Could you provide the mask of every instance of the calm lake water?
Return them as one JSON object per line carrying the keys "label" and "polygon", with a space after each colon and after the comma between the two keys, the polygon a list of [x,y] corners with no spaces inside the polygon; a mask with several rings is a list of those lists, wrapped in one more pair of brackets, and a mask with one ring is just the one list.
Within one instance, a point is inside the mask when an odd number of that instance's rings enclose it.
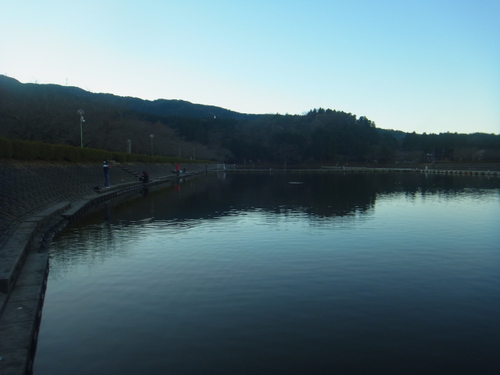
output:
{"label": "calm lake water", "polygon": [[35,364],[34,375],[187,374],[500,374],[500,178],[403,173],[387,174],[210,174],[183,182],[177,187],[160,187],[124,200],[103,204],[57,236],[50,250],[50,272]]}

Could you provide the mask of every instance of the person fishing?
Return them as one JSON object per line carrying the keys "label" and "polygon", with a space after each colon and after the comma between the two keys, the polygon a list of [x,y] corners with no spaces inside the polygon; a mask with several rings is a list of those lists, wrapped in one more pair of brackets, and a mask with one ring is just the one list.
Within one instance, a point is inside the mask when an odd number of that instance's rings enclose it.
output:
{"label": "person fishing", "polygon": [[106,160],[103,162],[103,166],[104,178],[105,178],[104,182],[104,186],[105,188],[109,188],[110,186],[110,168],[111,168],[108,162],[108,160]]}

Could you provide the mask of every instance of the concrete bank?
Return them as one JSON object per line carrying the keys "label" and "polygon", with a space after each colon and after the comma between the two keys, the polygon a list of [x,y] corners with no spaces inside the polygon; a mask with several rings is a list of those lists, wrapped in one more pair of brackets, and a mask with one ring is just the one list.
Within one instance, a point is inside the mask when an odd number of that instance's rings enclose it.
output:
{"label": "concrete bank", "polygon": [[[49,266],[48,253],[39,252],[45,240],[49,242],[54,234],[76,219],[93,205],[133,191],[141,189],[145,186],[138,178],[144,169],[149,172],[150,180],[147,186],[177,182],[173,165],[149,164],[114,164],[111,173],[111,187],[107,189],[101,188],[104,181],[101,165],[80,165],[57,163],[22,163],[3,160],[0,164],[0,360],[0,375],[23,375],[31,373],[41,318]],[[187,178],[205,171],[205,165],[185,165],[187,172],[181,176]]]}

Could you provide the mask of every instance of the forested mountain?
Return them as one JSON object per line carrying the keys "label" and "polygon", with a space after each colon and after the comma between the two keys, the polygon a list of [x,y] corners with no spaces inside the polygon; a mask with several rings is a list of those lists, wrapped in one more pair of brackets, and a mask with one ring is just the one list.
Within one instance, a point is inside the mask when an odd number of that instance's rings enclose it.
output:
{"label": "forested mountain", "polygon": [[410,134],[399,131],[377,129],[374,122],[365,117],[329,109],[314,109],[303,115],[244,114],[213,106],[200,105],[180,100],[160,100],[151,101],[128,97],[121,97],[110,94],[96,94],[74,87],[44,84],[23,84],[11,78],[0,75],[0,136],[80,146],[80,117],[77,112],[82,108],[85,121],[82,125],[84,146],[126,152],[130,141],[132,152],[219,160],[231,163],[271,163],[275,164],[322,163],[326,164],[354,162],[370,163],[415,162],[443,160],[455,161],[486,160],[491,161],[500,160],[500,136],[489,134]]}

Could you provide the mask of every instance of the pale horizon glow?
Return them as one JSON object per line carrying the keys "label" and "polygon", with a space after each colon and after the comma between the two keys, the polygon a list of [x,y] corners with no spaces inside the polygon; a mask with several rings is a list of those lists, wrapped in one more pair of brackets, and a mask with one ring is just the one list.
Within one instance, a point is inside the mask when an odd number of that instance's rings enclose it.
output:
{"label": "pale horizon glow", "polygon": [[426,0],[417,1],[373,0],[252,1],[224,0],[207,1],[113,0],[66,1],[44,0],[20,0],[2,3],[2,21],[0,25],[0,73],[26,83],[49,83],[79,87],[86,90],[147,99],[175,99],[216,106],[243,113],[301,114],[315,108],[328,108],[368,117],[378,128],[433,133],[449,132],[470,133],[478,132],[500,134],[500,2],[487,0],[470,1]]}

